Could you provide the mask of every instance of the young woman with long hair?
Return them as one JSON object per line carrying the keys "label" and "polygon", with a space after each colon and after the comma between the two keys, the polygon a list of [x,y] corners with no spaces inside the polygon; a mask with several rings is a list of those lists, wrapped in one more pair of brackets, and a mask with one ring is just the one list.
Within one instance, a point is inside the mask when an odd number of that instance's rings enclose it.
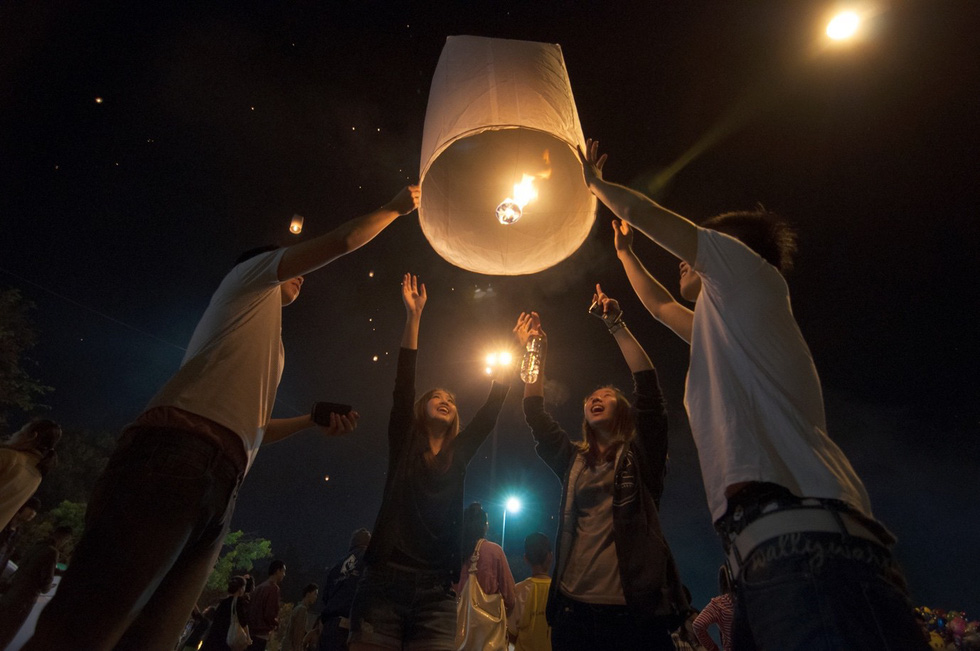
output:
{"label": "young woman with long hair", "polygon": [[[633,375],[635,408],[621,391],[612,386],[599,387],[584,400],[583,441],[576,445],[544,408],[544,368],[535,383],[525,385],[524,413],[536,442],[536,453],[562,481],[563,488],[554,567],[546,613],[552,632],[552,647],[557,650],[590,650],[600,648],[627,650],[673,650],[670,632],[685,620],[690,607],[682,589],[678,571],[660,526],[658,507],[663,488],[667,454],[667,413],[655,368],[644,350],[626,327],[617,301],[606,296],[598,284],[592,303],[614,337]],[[523,343],[532,335],[545,336],[537,313],[521,314],[514,331]]]}
{"label": "young woman with long hair", "polygon": [[494,380],[487,400],[462,431],[454,394],[443,388],[431,389],[415,399],[415,374],[420,317],[427,300],[426,287],[410,274],[404,274],[401,293],[407,314],[400,350],[388,432],[389,455],[387,477],[382,503],[365,559],[366,567],[352,605],[350,646],[352,650],[413,648],[452,651],[455,642],[456,604],[451,584],[458,579],[461,567],[463,488],[466,466],[493,428],[509,387]]}

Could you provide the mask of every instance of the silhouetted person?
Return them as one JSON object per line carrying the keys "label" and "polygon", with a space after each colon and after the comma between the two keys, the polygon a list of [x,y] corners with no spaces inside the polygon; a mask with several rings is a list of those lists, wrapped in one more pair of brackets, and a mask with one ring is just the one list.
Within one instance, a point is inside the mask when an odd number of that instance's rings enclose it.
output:
{"label": "silhouetted person", "polygon": [[27,619],[39,596],[51,588],[60,554],[72,539],[72,528],[65,526],[58,526],[47,539],[37,543],[29,549],[11,580],[8,588],[0,599],[0,650],[5,649]]}
{"label": "silhouetted person", "polygon": [[318,586],[314,584],[309,584],[303,588],[303,595],[300,601],[295,604],[290,614],[289,619],[281,637],[282,643],[279,651],[304,651],[305,643],[309,631],[307,627],[310,607],[316,602],[318,595]]}
{"label": "silhouetted person", "polygon": [[364,570],[364,556],[371,539],[371,534],[367,529],[361,528],[352,533],[347,554],[331,568],[324,583],[323,592],[324,607],[318,625],[319,630],[318,651],[342,651],[347,649],[347,640],[350,629],[349,615],[359,581]]}
{"label": "silhouetted person", "polygon": [[[26,651],[83,648],[87,651],[169,649],[176,644],[225,539],[239,487],[260,446],[275,442],[313,425],[310,416],[272,420],[271,415],[284,362],[281,336],[282,308],[298,299],[305,276],[370,241],[396,218],[417,208],[419,189],[409,185],[385,206],[345,223],[325,235],[285,248],[266,247],[245,253],[220,283],[192,336],[180,368],[150,402],[146,410],[124,432],[88,503],[85,532],[58,592],[41,616],[36,633]],[[353,431],[359,415],[353,411],[347,417],[333,414],[323,433],[333,435]]]}
{"label": "silhouetted person", "polygon": [[280,560],[273,560],[269,567],[267,580],[257,586],[250,599],[248,621],[253,643],[248,647],[249,651],[264,651],[272,635],[279,627],[279,613],[281,594],[281,584],[286,572],[286,567],[284,562]]}
{"label": "silhouetted person", "polygon": [[211,625],[199,651],[230,651],[227,641],[233,607],[239,623],[248,632],[248,618],[247,605],[244,598],[246,582],[243,576],[235,576],[230,578],[227,587],[228,596],[219,603],[212,613],[211,618]]}
{"label": "silhouetted person", "polygon": [[9,523],[0,533],[0,575],[4,572],[8,563],[14,555],[23,526],[35,518],[41,507],[41,501],[35,497],[31,497],[16,513]]}

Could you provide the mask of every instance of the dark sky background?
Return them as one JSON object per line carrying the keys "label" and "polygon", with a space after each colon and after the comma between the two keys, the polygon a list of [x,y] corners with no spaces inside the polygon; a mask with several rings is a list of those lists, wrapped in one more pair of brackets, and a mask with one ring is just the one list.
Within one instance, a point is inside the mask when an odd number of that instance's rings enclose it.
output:
{"label": "dark sky background", "polygon": [[[36,306],[35,376],[56,388],[46,401],[67,429],[116,430],[133,418],[174,369],[209,296],[240,251],[270,241],[296,243],[286,229],[293,212],[306,216],[306,239],[378,206],[416,177],[431,75],[447,35],[469,34],[560,43],[585,132],[610,154],[605,176],[648,192],[655,177],[691,151],[699,151],[656,195],[665,205],[694,220],[760,203],[788,217],[800,230],[798,269],[789,276],[795,312],[824,382],[830,432],[865,480],[877,516],[895,531],[916,604],[980,612],[977,582],[980,387],[977,366],[978,134],[980,111],[979,3],[967,1],[877,3],[860,42],[832,49],[821,34],[834,2],[511,2],[187,3],[40,2],[0,4],[0,286],[18,287]],[[275,415],[298,415],[317,399],[350,402],[362,413],[360,428],[348,438],[327,440],[310,431],[262,451],[242,490],[233,526],[267,538],[293,568],[285,596],[299,598],[291,579],[313,578],[344,551],[353,528],[373,525],[384,481],[386,421],[403,316],[398,283],[403,272],[418,272],[430,292],[422,325],[419,388],[441,384],[456,390],[464,421],[480,406],[488,387],[480,359],[491,345],[506,341],[519,311],[539,310],[551,339],[549,399],[559,420],[573,433],[582,419],[578,400],[602,382],[630,386],[629,371],[603,328],[586,313],[595,281],[622,301],[631,328],[657,363],[672,413],[671,466],[662,506],[665,531],[699,607],[713,595],[721,548],[714,537],[682,401],[687,346],[643,311],[613,254],[608,210],[600,208],[592,235],[572,257],[546,272],[524,277],[489,277],[466,272],[438,258],[420,232],[416,214],[400,219],[367,247],[308,277],[300,300],[283,312],[286,365]],[[514,491],[525,499],[525,510],[507,519],[507,547],[516,576],[528,573],[519,559],[524,534],[541,529],[553,537],[560,485],[535,455],[516,389],[508,398],[493,442],[488,440],[467,472],[467,500],[481,500],[491,515],[491,539],[499,541],[503,498]],[[677,262],[647,241],[637,241],[638,254],[674,290]]]}

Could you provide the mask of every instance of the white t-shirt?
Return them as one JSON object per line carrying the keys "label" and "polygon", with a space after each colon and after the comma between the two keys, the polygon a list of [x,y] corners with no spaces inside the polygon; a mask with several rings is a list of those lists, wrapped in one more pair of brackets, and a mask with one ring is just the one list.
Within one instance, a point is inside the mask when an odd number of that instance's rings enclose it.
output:
{"label": "white t-shirt", "polygon": [[717,521],[726,512],[725,488],[730,485],[748,481],[777,483],[800,497],[841,499],[870,518],[871,510],[866,490],[842,451],[828,438],[820,382],[808,347],[793,316],[787,284],[778,270],[736,239],[714,230],[699,229],[696,270],[702,279],[702,288],[694,313],[690,364],[684,401],[699,454],[701,468],[712,518]]}
{"label": "white t-shirt", "polygon": [[193,333],[180,368],[149,403],[148,407],[173,406],[209,419],[237,433],[242,439],[250,464],[260,445],[271,414],[283,367],[284,357],[281,339],[281,294],[277,275],[279,262],[286,249],[278,249],[254,257],[236,266],[225,276]]}

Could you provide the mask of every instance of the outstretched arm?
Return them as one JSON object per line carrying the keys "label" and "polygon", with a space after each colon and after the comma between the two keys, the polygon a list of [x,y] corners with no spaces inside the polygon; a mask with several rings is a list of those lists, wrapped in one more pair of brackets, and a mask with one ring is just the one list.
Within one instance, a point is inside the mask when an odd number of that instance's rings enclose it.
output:
{"label": "outstretched arm", "polygon": [[643,304],[654,317],[672,330],[685,341],[690,342],[693,324],[693,312],[675,300],[669,292],[645,267],[632,250],[633,232],[628,224],[620,220],[613,220],[614,240],[617,256],[622,264],[634,291]]}
{"label": "outstretched arm", "polygon": [[425,284],[419,284],[416,276],[407,273],[403,276],[402,287],[402,296],[406,311],[406,320],[401,343],[402,348],[416,350],[418,346],[418,338],[421,313],[427,300]]}
{"label": "outstretched arm", "polygon": [[606,181],[602,176],[602,169],[608,156],[598,156],[598,142],[589,139],[585,151],[579,150],[579,156],[583,167],[586,183],[592,193],[619,217],[642,232],[672,254],[694,266],[697,253],[697,226],[685,218],[661,206],[648,197],[624,186]]}
{"label": "outstretched arm", "polygon": [[357,249],[370,241],[399,216],[410,213],[417,208],[420,195],[419,186],[411,185],[404,188],[387,204],[371,212],[346,222],[328,233],[314,239],[289,247],[282,256],[278,270],[278,280],[283,281],[312,272],[340,257]]}
{"label": "outstretched arm", "polygon": [[633,374],[654,369],[654,365],[645,351],[626,326],[622,318],[622,311],[617,300],[608,297],[602,290],[598,283],[593,298],[593,305],[602,310],[597,314],[607,325],[610,332],[614,337],[630,369]]}
{"label": "outstretched arm", "polygon": [[319,426],[315,424],[309,414],[290,418],[272,419],[268,422],[262,441],[261,446],[273,444],[301,431],[317,426],[325,436],[335,436],[345,434],[354,430],[357,426],[359,415],[357,411],[352,411],[345,415],[330,414],[330,425]]}

